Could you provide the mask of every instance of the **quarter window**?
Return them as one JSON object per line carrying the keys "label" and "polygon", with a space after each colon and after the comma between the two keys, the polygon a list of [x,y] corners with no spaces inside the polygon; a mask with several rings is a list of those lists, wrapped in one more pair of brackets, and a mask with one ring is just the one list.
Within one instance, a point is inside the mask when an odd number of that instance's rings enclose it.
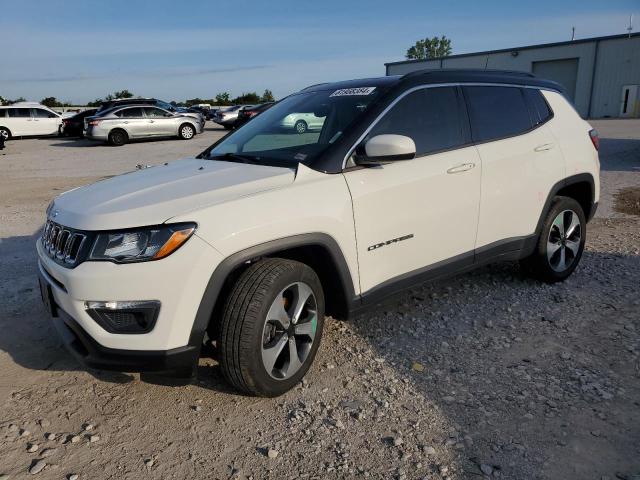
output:
{"label": "quarter window", "polygon": [[7,116],[7,109],[1,109],[0,107],[0,118],[3,118]]}
{"label": "quarter window", "polygon": [[463,145],[464,141],[461,118],[456,88],[450,87],[433,87],[420,89],[405,96],[375,125],[369,134],[368,138],[383,134],[394,134],[407,136],[414,140],[416,147],[416,155],[418,156],[453,148]]}
{"label": "quarter window", "polygon": [[489,141],[516,135],[531,129],[532,123],[521,87],[513,87],[479,86],[477,87],[463,87],[468,107],[473,139],[480,142]]}
{"label": "quarter window", "polygon": [[538,125],[547,121],[552,115],[552,113],[541,91],[537,89],[529,88],[523,90],[529,106],[533,125]]}

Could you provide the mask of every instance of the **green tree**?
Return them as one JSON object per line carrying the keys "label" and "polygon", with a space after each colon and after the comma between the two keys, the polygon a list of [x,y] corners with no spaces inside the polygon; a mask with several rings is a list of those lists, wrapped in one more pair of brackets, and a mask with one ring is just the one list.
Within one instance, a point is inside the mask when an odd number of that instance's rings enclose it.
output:
{"label": "green tree", "polygon": [[63,106],[60,102],[59,103],[55,97],[47,97],[43,99],[42,99],[40,103],[45,106],[49,107],[50,108]]}
{"label": "green tree", "polygon": [[123,99],[132,98],[134,95],[126,89],[123,90],[114,92],[112,97],[119,99]]}
{"label": "green tree", "polygon": [[222,93],[218,93],[215,97],[215,104],[220,106],[229,105],[231,102],[230,98],[230,94],[227,92],[220,92]]}
{"label": "green tree", "polygon": [[233,104],[253,104],[260,103],[261,97],[255,92],[249,92],[245,93],[231,100]]}
{"label": "green tree", "polygon": [[271,102],[275,101],[275,99],[271,90],[267,89],[265,89],[261,99],[262,102]]}
{"label": "green tree", "polygon": [[452,53],[451,40],[443,36],[439,38],[438,37],[428,38],[416,41],[416,44],[408,49],[406,53],[406,58],[413,60],[420,60],[437,58],[449,56]]}
{"label": "green tree", "polygon": [[204,103],[208,103],[208,102],[200,98],[194,98],[192,99],[188,99],[184,102],[187,107],[192,107],[190,106],[200,104]]}

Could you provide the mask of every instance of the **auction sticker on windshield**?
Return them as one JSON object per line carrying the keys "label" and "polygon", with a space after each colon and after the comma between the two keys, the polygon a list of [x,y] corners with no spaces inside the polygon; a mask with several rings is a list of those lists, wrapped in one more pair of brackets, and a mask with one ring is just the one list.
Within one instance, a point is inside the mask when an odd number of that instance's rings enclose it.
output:
{"label": "auction sticker on windshield", "polygon": [[332,93],[329,97],[342,96],[366,95],[372,94],[376,87],[356,87],[358,88],[339,89]]}

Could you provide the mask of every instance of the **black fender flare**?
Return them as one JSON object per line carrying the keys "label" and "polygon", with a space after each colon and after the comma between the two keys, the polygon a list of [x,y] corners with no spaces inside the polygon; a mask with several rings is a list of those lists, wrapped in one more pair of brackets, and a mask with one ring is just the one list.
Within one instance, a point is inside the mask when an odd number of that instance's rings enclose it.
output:
{"label": "black fender flare", "polygon": [[595,199],[595,182],[593,176],[589,173],[581,173],[570,176],[554,184],[549,193],[543,207],[536,227],[535,234],[537,238],[542,230],[543,223],[546,216],[550,209],[553,198],[557,195],[559,191],[568,186],[580,183],[587,183],[591,186],[590,212],[583,212],[589,221],[595,213],[596,208]]}
{"label": "black fender flare", "polygon": [[339,273],[339,280],[342,284],[347,301],[353,302],[355,298],[355,291],[350,270],[343,254],[337,242],[330,235],[322,233],[307,233],[274,240],[253,246],[233,254],[223,260],[215,269],[210,278],[197,311],[192,327],[188,345],[201,349],[203,338],[213,314],[218,298],[228,276],[239,267],[248,262],[255,259],[289,249],[308,246],[319,246],[325,248],[329,253]]}

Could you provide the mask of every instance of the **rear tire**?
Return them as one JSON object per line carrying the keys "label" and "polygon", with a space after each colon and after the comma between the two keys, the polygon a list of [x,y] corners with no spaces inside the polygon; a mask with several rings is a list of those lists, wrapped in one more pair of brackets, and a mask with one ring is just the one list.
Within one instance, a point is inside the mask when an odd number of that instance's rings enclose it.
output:
{"label": "rear tire", "polygon": [[123,130],[118,129],[110,132],[108,138],[108,143],[113,146],[121,146],[127,143],[128,139],[127,133]]}
{"label": "rear tire", "polygon": [[4,139],[6,141],[11,139],[11,134],[10,130],[5,127],[0,127],[0,137],[1,135]]}
{"label": "rear tire", "polygon": [[222,370],[229,383],[239,390],[252,395],[270,397],[279,396],[294,387],[307,372],[314,359],[321,340],[324,320],[324,297],[321,284],[315,272],[305,264],[287,259],[269,258],[257,262],[242,273],[233,286],[224,304],[218,342]]}
{"label": "rear tire", "polygon": [[553,283],[565,280],[571,275],[579,263],[583,252],[586,238],[586,219],[582,208],[576,200],[568,197],[559,196],[554,198],[550,209],[544,221],[535,251],[526,259],[520,260],[524,271],[536,278],[547,283]]}
{"label": "rear tire", "polygon": [[178,131],[178,135],[180,139],[184,140],[188,140],[192,139],[195,135],[196,134],[196,130],[194,126],[192,124],[188,123],[184,123],[179,127]]}

